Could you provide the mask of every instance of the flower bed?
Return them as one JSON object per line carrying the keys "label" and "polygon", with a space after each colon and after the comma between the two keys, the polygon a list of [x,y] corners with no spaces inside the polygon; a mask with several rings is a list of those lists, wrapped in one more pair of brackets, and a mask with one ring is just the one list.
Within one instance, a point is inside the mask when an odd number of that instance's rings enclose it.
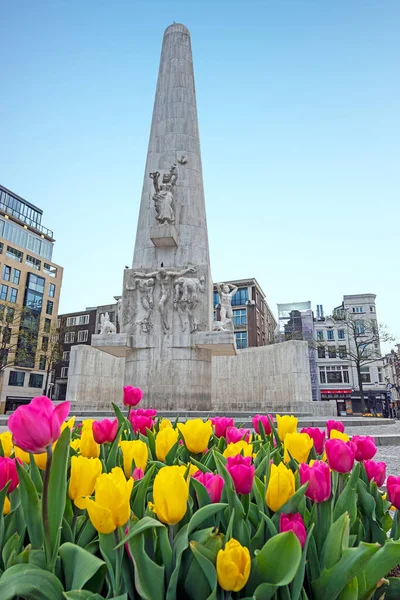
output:
{"label": "flower bed", "polygon": [[386,479],[386,465],[372,461],[377,449],[370,436],[354,436],[350,441],[341,422],[327,421],[327,432],[312,427],[297,433],[297,418],[289,416],[256,415],[253,420],[254,432],[234,426],[233,419],[219,416],[206,422],[196,419],[180,423],[157,418],[156,410],[134,409],[141,399],[140,389],[124,388],[124,403],[129,408],[126,416],[114,405],[115,419],[87,420],[75,428],[74,417],[66,421],[70,407],[68,401],[55,407],[47,397],[37,397],[9,417],[9,432],[1,433],[0,482],[0,600],[66,600],[190,599],[197,600],[251,599],[312,600],[400,598],[399,579],[383,578],[400,563],[399,519],[400,479],[392,476],[387,479],[387,495],[380,489]]}

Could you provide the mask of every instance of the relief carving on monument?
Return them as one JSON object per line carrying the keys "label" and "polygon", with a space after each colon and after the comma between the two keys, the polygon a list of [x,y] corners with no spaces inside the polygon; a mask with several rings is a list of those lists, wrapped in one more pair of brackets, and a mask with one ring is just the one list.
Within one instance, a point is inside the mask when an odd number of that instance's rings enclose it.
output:
{"label": "relief carving on monument", "polygon": [[109,313],[107,311],[105,314],[101,314],[100,321],[100,335],[103,335],[116,333],[116,328],[114,324],[110,321]]}
{"label": "relief carving on monument", "polygon": [[[182,332],[186,332],[187,322],[191,333],[197,331],[199,325],[194,316],[195,309],[199,302],[199,295],[205,291],[205,279],[203,275],[202,277],[198,278],[179,277],[175,282],[174,305],[176,308],[179,316]],[[187,315],[187,319],[184,318],[185,314]]]}
{"label": "relief carving on monument", "polygon": [[213,321],[213,330],[233,331],[233,324],[232,319],[233,315],[232,304],[232,298],[236,293],[238,289],[235,285],[229,284],[220,283],[216,285],[217,289],[220,299],[220,321]]}
{"label": "relief carving on monument", "polygon": [[142,327],[142,331],[145,333],[149,333],[153,325],[150,318],[154,305],[154,293],[155,279],[149,275],[148,278],[141,279],[135,278],[133,287],[126,287],[126,290],[130,291],[139,290],[140,302],[144,310],[144,317],[138,322]]}
{"label": "relief carving on monument", "polygon": [[169,171],[164,173],[161,185],[159,182],[160,173],[157,171],[149,174],[150,178],[152,179],[155,192],[152,197],[154,202],[156,213],[156,218],[159,223],[164,224],[171,224],[175,222],[174,205],[174,189],[178,176],[177,168],[175,164],[171,166]]}

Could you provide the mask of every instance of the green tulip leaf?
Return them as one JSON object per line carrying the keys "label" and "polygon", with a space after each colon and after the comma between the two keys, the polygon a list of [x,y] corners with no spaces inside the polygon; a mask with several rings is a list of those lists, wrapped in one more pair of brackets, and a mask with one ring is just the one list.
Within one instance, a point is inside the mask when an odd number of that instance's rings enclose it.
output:
{"label": "green tulip leaf", "polygon": [[34,455],[31,453],[29,453],[30,459],[30,476],[35,486],[38,493],[39,494],[41,494],[43,490],[43,482],[42,478],[41,473],[34,459]]}
{"label": "green tulip leaf", "polygon": [[104,600],[103,596],[100,596],[99,594],[86,590],[72,590],[74,591],[64,592],[63,595],[66,600]]}
{"label": "green tulip leaf", "polygon": [[189,525],[185,524],[179,531],[174,539],[173,544],[173,550],[175,561],[175,566],[170,579],[167,589],[166,596],[166,600],[176,600],[177,589],[179,573],[181,565],[182,557],[184,552],[188,547],[189,543],[188,530]]}
{"label": "green tulip leaf", "polygon": [[350,527],[355,523],[357,515],[357,483],[359,479],[360,469],[360,462],[354,468],[348,480],[344,489],[337,500],[333,514],[333,521],[337,520],[343,513],[348,512],[350,517]]}
{"label": "green tulip leaf", "polygon": [[303,588],[306,564],[308,548],[313,532],[314,525],[312,525],[309,530],[304,547],[302,550],[302,555],[299,567],[293,580],[291,586],[291,593],[290,600],[300,600],[302,588]]}
{"label": "green tulip leaf", "polygon": [[124,425],[122,422],[119,426],[116,436],[112,443],[107,457],[106,466],[106,472],[110,472],[116,466],[118,466],[117,463],[119,444],[120,439]]}
{"label": "green tulip leaf", "polygon": [[367,567],[363,574],[363,577],[359,577],[358,586],[359,584],[359,598],[369,598],[379,581],[386,576],[388,572],[400,563],[400,541],[394,541],[389,539],[371,558],[368,563]]}
{"label": "green tulip leaf", "polygon": [[355,577],[349,581],[338,597],[338,600],[358,600],[359,598],[358,582],[357,577]]}
{"label": "green tulip leaf", "polygon": [[214,565],[203,553],[199,551],[199,547],[194,542],[190,542],[190,546],[193,553],[197,562],[205,576],[210,587],[211,593],[207,598],[207,600],[213,600],[217,598],[216,594],[217,590],[217,575],[216,570]]}
{"label": "green tulip leaf", "polygon": [[118,544],[116,548],[123,546],[123,545],[134,537],[141,534],[149,529],[156,528],[166,528],[164,524],[157,520],[151,517],[142,517],[134,526],[130,528],[128,532]]}
{"label": "green tulip leaf", "polygon": [[20,597],[26,600],[63,600],[63,588],[61,583],[57,577],[52,573],[30,564],[18,564],[11,567],[4,572],[0,578],[0,596],[1,600],[14,600],[15,597]]}
{"label": "green tulip leaf", "polygon": [[206,488],[204,485],[194,478],[193,477],[190,479],[190,483],[194,489],[195,490],[199,506],[199,508],[201,508],[210,504],[211,504],[211,500]]}
{"label": "green tulip leaf", "polygon": [[145,538],[143,533],[132,538],[128,542],[134,566],[134,576],[136,589],[143,600],[164,600],[164,567],[157,564],[149,557],[145,550]]}
{"label": "green tulip leaf", "polygon": [[271,584],[263,583],[265,584],[260,584],[256,589],[253,596],[254,600],[271,600],[275,595],[278,588],[278,586]]}
{"label": "green tulip leaf", "polygon": [[320,561],[321,569],[331,569],[340,559],[344,550],[348,547],[350,519],[348,513],[346,512],[337,520],[331,525],[323,546]]}
{"label": "green tulip leaf", "polygon": [[132,504],[132,509],[134,513],[138,518],[142,518],[144,514],[147,507],[147,500],[148,487],[150,483],[155,467],[153,464],[147,470],[143,478],[137,482],[135,482],[134,488],[137,487],[138,488]]}
{"label": "green tulip leaf", "polygon": [[67,590],[77,590],[81,589],[100,571],[98,580],[100,579],[99,589],[94,591],[100,591],[105,576],[106,568],[105,562],[78,546],[71,543],[65,543],[59,549],[59,554],[61,558],[65,582],[65,586]]}
{"label": "green tulip leaf", "polygon": [[67,487],[67,469],[69,453],[70,435],[70,428],[66,427],[62,433],[55,447],[53,457],[50,473],[48,492],[48,519],[52,557],[52,563],[54,563],[59,547],[62,523],[66,501]]}

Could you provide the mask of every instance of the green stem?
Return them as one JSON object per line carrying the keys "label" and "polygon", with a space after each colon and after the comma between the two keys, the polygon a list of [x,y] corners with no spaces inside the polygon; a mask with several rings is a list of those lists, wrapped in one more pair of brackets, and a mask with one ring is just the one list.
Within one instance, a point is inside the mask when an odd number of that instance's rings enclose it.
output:
{"label": "green stem", "polygon": [[76,505],[74,503],[73,506],[73,516],[71,526],[72,533],[73,535],[73,539],[75,540],[76,527],[76,523],[78,514],[78,509]]}
{"label": "green stem", "polygon": [[[121,581],[121,570],[122,566],[123,546],[115,550],[116,554],[116,559],[115,582],[115,588],[114,593],[117,597],[120,593]],[[120,541],[119,531],[118,527],[114,532],[115,543],[116,547]]]}
{"label": "green stem", "polygon": [[172,548],[174,536],[174,532],[173,525],[169,525],[168,528],[168,536],[171,548]]}
{"label": "green stem", "polygon": [[46,452],[47,456],[46,465],[43,482],[42,505],[42,519],[44,527],[45,549],[47,564],[50,565],[51,557],[51,546],[50,533],[48,513],[48,491],[50,475],[52,460],[53,453],[52,452],[52,446],[48,445],[46,448]]}

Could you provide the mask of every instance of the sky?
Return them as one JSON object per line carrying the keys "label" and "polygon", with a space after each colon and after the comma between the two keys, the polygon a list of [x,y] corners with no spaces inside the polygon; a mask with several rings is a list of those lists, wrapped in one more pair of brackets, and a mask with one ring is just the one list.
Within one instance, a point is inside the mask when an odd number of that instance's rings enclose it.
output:
{"label": "sky", "polygon": [[378,317],[400,341],[399,299],[400,149],[400,118],[399,37],[400,3],[396,0],[265,0],[139,1],[131,0],[38,0],[0,1],[0,183],[44,210],[42,224],[55,231],[54,262],[65,267],[60,312],[80,311],[86,307],[109,303],[122,291],[123,267],[131,265],[163,31],[173,21],[184,23],[191,30],[213,281],[256,277],[274,314],[278,303],[311,300],[313,308],[322,303],[327,315],[342,301],[343,294],[376,293]]}

